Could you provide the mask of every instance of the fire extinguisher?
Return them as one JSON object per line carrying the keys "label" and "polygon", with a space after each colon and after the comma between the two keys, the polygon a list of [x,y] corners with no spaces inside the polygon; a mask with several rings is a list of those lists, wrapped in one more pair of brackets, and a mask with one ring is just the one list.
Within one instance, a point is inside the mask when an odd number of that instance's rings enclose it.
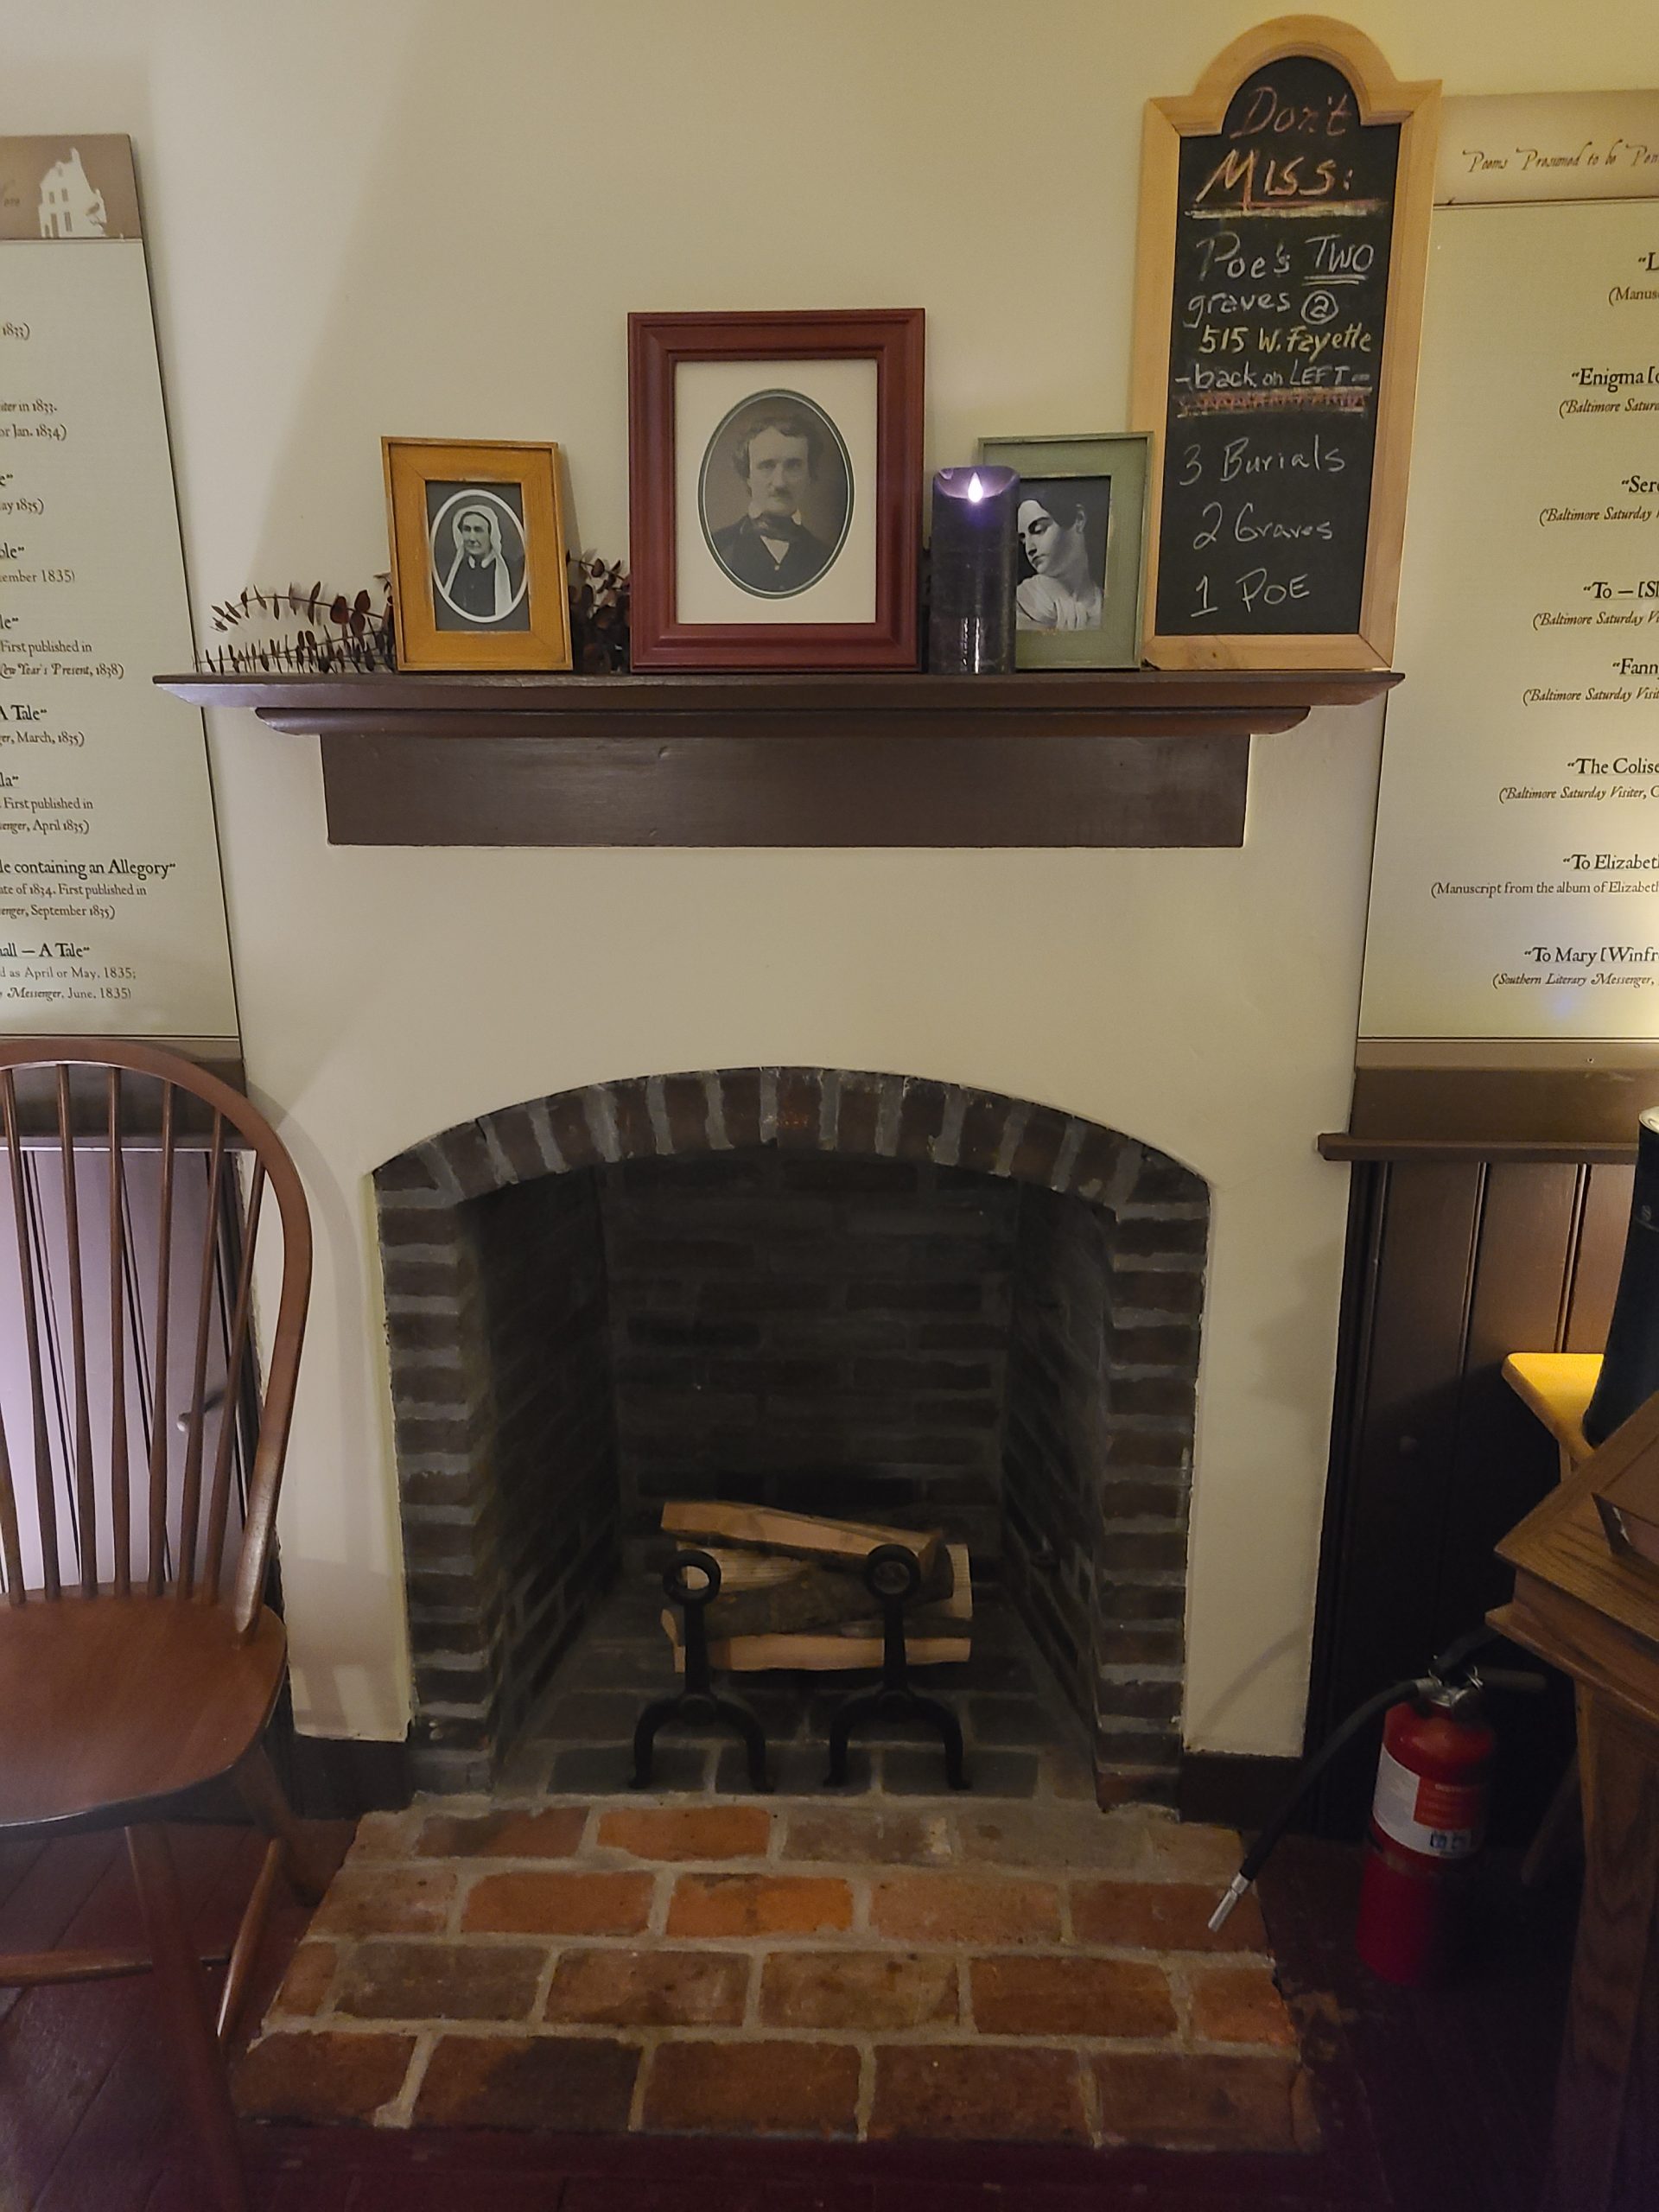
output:
{"label": "fire extinguisher", "polygon": [[1433,1682],[1391,1707],[1386,1715],[1373,1801],[1356,1934],[1357,1950],[1363,1962],[1387,1981],[1422,1986],[1446,1980],[1459,1959],[1465,1928],[1462,1892],[1483,1839],[1497,1739],[1482,1711],[1479,1677],[1459,1685]]}
{"label": "fire extinguisher", "polygon": [[1384,1707],[1388,1708],[1368,1845],[1357,1940],[1360,1955],[1379,1975],[1396,1982],[1421,1983],[1445,1974],[1455,1961],[1460,1931],[1459,1879],[1479,1847],[1496,1740],[1481,1712],[1481,1694],[1486,1687],[1541,1692],[1545,1678],[1533,1673],[1475,1668],[1471,1656],[1497,1637],[1485,1627],[1471,1631],[1434,1658],[1423,1675],[1391,1685],[1358,1707],[1302,1768],[1287,1796],[1258,1834],[1207,1924],[1217,1930],[1256,1878],[1303,1798],[1337,1753]]}

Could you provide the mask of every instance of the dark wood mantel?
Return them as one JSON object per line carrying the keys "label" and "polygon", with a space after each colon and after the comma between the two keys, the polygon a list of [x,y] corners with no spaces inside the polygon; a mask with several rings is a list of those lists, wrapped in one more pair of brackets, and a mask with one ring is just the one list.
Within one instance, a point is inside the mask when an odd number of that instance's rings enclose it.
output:
{"label": "dark wood mantel", "polygon": [[334,843],[508,846],[1224,846],[1242,843],[1250,736],[1294,728],[1313,707],[1370,701],[1400,679],[1393,672],[1139,670],[969,677],[875,674],[632,675],[157,676],[156,683],[200,707],[247,706],[276,731],[321,737],[329,838]]}

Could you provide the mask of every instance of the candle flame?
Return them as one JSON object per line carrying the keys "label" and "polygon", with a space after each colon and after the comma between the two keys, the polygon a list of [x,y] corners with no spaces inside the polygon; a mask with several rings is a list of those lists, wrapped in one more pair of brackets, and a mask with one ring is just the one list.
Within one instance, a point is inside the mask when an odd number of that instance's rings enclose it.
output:
{"label": "candle flame", "polygon": [[971,477],[968,493],[968,496],[970,501],[977,503],[985,496],[984,489],[976,471]]}

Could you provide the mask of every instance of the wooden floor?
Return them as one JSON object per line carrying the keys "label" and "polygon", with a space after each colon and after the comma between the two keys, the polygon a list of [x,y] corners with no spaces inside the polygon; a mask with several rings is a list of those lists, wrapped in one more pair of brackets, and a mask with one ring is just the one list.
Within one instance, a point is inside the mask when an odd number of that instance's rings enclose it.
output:
{"label": "wooden floor", "polygon": [[[1532,2212],[1541,2172],[1570,1948],[1571,1883],[1524,1897],[1497,1866],[1490,1869],[1484,1961],[1459,1990],[1433,1997],[1384,1989],[1353,1961],[1350,1940],[1357,1858],[1342,1847],[1290,1839],[1262,1885],[1274,1949],[1316,2072],[1325,2149],[1304,2158],[943,2145],[874,2146],[250,2128],[247,2146],[256,2212]],[[200,2212],[204,2201],[154,2032],[147,1984],[137,1981],[0,1994],[0,2212]],[[0,1847],[0,1950],[132,1939],[136,1919],[119,1840],[94,1836],[40,1847]],[[207,1947],[227,1937],[255,1863],[249,1838],[225,1828],[175,1830],[181,1878]],[[285,1908],[273,1924],[255,2018],[304,1917]]]}

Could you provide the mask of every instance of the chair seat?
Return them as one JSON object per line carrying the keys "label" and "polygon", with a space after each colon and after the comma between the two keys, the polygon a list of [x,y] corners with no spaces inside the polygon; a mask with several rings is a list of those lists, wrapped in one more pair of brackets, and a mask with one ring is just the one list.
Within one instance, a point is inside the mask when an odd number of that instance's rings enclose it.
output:
{"label": "chair seat", "polygon": [[247,1643],[238,1643],[230,1608],[172,1598],[67,1597],[0,1608],[0,1829],[48,1826],[138,1806],[217,1778],[235,1766],[260,1735],[273,1710],[283,1677],[286,1637],[278,1618],[265,1609]]}

